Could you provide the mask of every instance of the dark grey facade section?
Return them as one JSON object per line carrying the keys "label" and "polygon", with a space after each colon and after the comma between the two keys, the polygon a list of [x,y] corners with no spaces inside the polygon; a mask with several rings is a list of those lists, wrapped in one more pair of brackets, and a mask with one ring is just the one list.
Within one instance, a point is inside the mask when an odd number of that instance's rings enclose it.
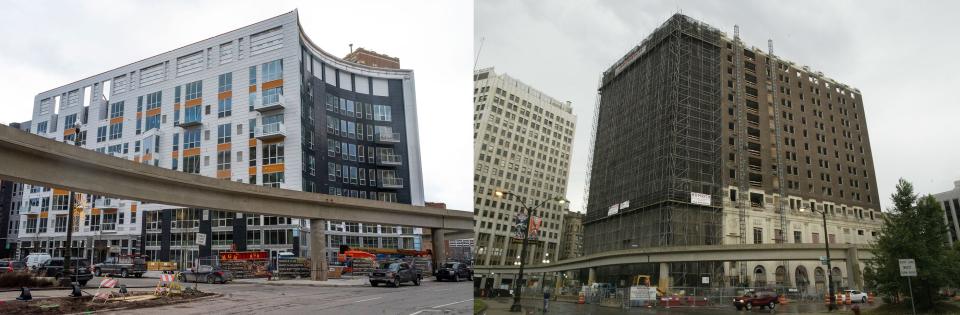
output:
{"label": "dark grey facade section", "polygon": [[[721,238],[720,75],[720,32],[685,16],[676,14],[604,74],[599,91],[601,98],[599,107],[584,236],[585,254],[628,248],[645,247],[719,244]],[[711,198],[710,206],[691,203],[691,193],[709,194]]]}

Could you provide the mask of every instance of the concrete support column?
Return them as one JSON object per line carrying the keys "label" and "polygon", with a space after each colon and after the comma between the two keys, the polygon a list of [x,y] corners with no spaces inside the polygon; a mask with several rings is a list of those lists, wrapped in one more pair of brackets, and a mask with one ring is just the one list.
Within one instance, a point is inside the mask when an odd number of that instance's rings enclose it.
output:
{"label": "concrete support column", "polygon": [[434,263],[433,266],[434,270],[444,263],[446,260],[445,245],[445,241],[444,237],[443,230],[438,228],[433,228],[431,232],[432,236],[433,249],[432,247]]}
{"label": "concrete support column", "polygon": [[554,292],[559,292],[560,290],[564,285],[564,281],[566,278],[564,277],[565,273],[563,272],[555,272],[554,275],[554,279],[555,284],[554,284],[556,291]]}
{"label": "concrete support column", "polygon": [[863,278],[860,266],[860,263],[858,255],[858,249],[852,246],[846,250],[846,260],[847,274],[849,278],[848,286],[858,289],[863,290]]}
{"label": "concrete support column", "polygon": [[310,219],[310,229],[311,233],[310,238],[310,252],[312,268],[311,269],[311,278],[315,281],[327,281],[327,273],[326,244],[325,231],[326,227],[325,220],[321,219]]}
{"label": "concrete support column", "polygon": [[587,285],[591,285],[596,282],[596,268],[594,267],[590,267],[592,268],[589,268]]}
{"label": "concrete support column", "polygon": [[661,291],[665,293],[669,291],[670,287],[670,264],[662,261],[659,265],[658,287]]}

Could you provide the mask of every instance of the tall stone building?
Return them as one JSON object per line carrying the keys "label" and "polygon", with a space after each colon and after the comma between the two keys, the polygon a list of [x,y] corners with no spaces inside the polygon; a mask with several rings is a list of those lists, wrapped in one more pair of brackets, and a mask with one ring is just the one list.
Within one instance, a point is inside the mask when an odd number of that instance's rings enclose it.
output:
{"label": "tall stone building", "polygon": [[934,198],[941,202],[944,210],[944,219],[948,228],[948,242],[951,246],[959,240],[960,234],[960,180],[954,182],[955,187],[951,190],[940,193],[934,195]]}
{"label": "tall stone building", "polygon": [[[773,54],[771,44],[766,51],[742,43],[737,29],[732,36],[690,17],[676,14],[603,73],[592,157],[584,241],[586,255],[630,248],[733,244],[801,243],[839,243],[866,244],[873,240],[881,224],[879,199],[861,91]],[[823,289],[825,270],[814,261],[766,261],[762,262],[694,262],[670,267],[677,272],[675,285],[700,283],[697,274],[712,274],[730,284],[785,285]],[[855,282],[862,270],[840,262],[834,264],[834,280],[844,285],[859,287]],[[810,210],[826,211],[828,235],[824,235],[821,215]]]}
{"label": "tall stone building", "polygon": [[583,220],[584,214],[579,212],[567,211],[564,215],[562,235],[560,246],[561,246],[561,251],[559,255],[559,260],[574,258],[583,256]]}
{"label": "tall stone building", "polygon": [[[477,265],[511,265],[519,262],[521,241],[515,238],[515,217],[523,208],[518,200],[525,199],[529,206],[544,202],[533,214],[539,224],[539,237],[528,246],[528,263],[541,263],[558,260],[563,216],[567,206],[548,200],[565,197],[570,166],[570,157],[576,119],[569,102],[561,102],[505,74],[497,74],[492,67],[474,72],[474,151],[475,171],[474,182]],[[513,193],[517,198],[499,198],[493,193],[498,190]]]}

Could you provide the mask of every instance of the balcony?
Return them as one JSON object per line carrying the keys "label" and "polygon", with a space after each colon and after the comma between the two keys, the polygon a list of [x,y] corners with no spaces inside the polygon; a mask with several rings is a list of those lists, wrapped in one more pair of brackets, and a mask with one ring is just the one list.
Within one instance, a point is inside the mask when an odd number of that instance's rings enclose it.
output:
{"label": "balcony", "polygon": [[404,187],[403,184],[403,178],[389,177],[385,177],[380,179],[381,187],[384,188],[401,189]]}
{"label": "balcony", "polygon": [[271,123],[257,127],[255,134],[255,138],[262,140],[267,140],[272,139],[281,138],[285,137],[283,123]]}
{"label": "balcony", "polygon": [[186,109],[185,113],[184,120],[179,123],[179,126],[185,128],[202,124],[202,117],[201,106],[195,106]]}
{"label": "balcony", "polygon": [[94,208],[105,209],[115,209],[119,208],[120,204],[119,199],[113,198],[97,198],[94,203]]}
{"label": "balcony", "polygon": [[402,160],[400,155],[394,154],[386,154],[380,153],[378,160],[378,164],[388,166],[398,166],[402,165]]}
{"label": "balcony", "polygon": [[399,133],[377,133],[375,136],[375,141],[379,143],[398,143],[400,142],[400,138]]}
{"label": "balcony", "polygon": [[256,99],[254,103],[254,108],[256,111],[263,112],[284,108],[285,103],[284,101],[283,94],[276,94],[272,95],[265,95],[261,98]]}

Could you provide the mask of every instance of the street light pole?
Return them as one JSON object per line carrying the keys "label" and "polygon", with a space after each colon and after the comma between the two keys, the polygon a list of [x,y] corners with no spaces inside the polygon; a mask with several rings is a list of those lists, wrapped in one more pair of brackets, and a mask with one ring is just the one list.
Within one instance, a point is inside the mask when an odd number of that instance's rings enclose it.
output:
{"label": "street light pole", "polygon": [[[74,214],[77,202],[75,194],[72,190],[68,192],[69,201],[68,218],[67,217],[68,223],[66,238],[66,243],[64,257],[64,266],[63,277],[60,282],[72,283],[71,271],[72,241]],[[79,147],[80,128],[80,124],[76,123],[74,126],[74,145]]]}
{"label": "street light pole", "polygon": [[[520,230],[522,239],[519,268],[518,269],[518,278],[515,284],[514,296],[514,300],[510,310],[512,312],[520,312],[522,308],[520,300],[521,296],[523,277],[523,271],[527,258],[527,249],[529,242],[529,227],[533,213],[536,209],[545,204],[547,200],[545,200],[538,202],[532,207],[527,206],[526,199],[525,197],[516,195],[510,192],[500,191],[496,191],[495,196],[500,197],[507,196],[513,198],[519,198],[519,201],[526,214],[522,229]],[[566,202],[566,200],[562,198],[558,197],[550,200],[556,201],[562,204]]]}
{"label": "street light pole", "polygon": [[[828,309],[832,311],[836,308],[836,300],[834,284],[832,274],[832,265],[830,255],[829,241],[829,237],[827,228],[826,215],[826,210],[820,211],[817,210],[813,207],[811,207],[811,211],[815,213],[819,213],[822,215],[822,219],[824,235],[824,242],[826,254],[828,284],[828,294],[830,302],[828,308]],[[799,211],[804,213],[805,209],[801,207]]]}

